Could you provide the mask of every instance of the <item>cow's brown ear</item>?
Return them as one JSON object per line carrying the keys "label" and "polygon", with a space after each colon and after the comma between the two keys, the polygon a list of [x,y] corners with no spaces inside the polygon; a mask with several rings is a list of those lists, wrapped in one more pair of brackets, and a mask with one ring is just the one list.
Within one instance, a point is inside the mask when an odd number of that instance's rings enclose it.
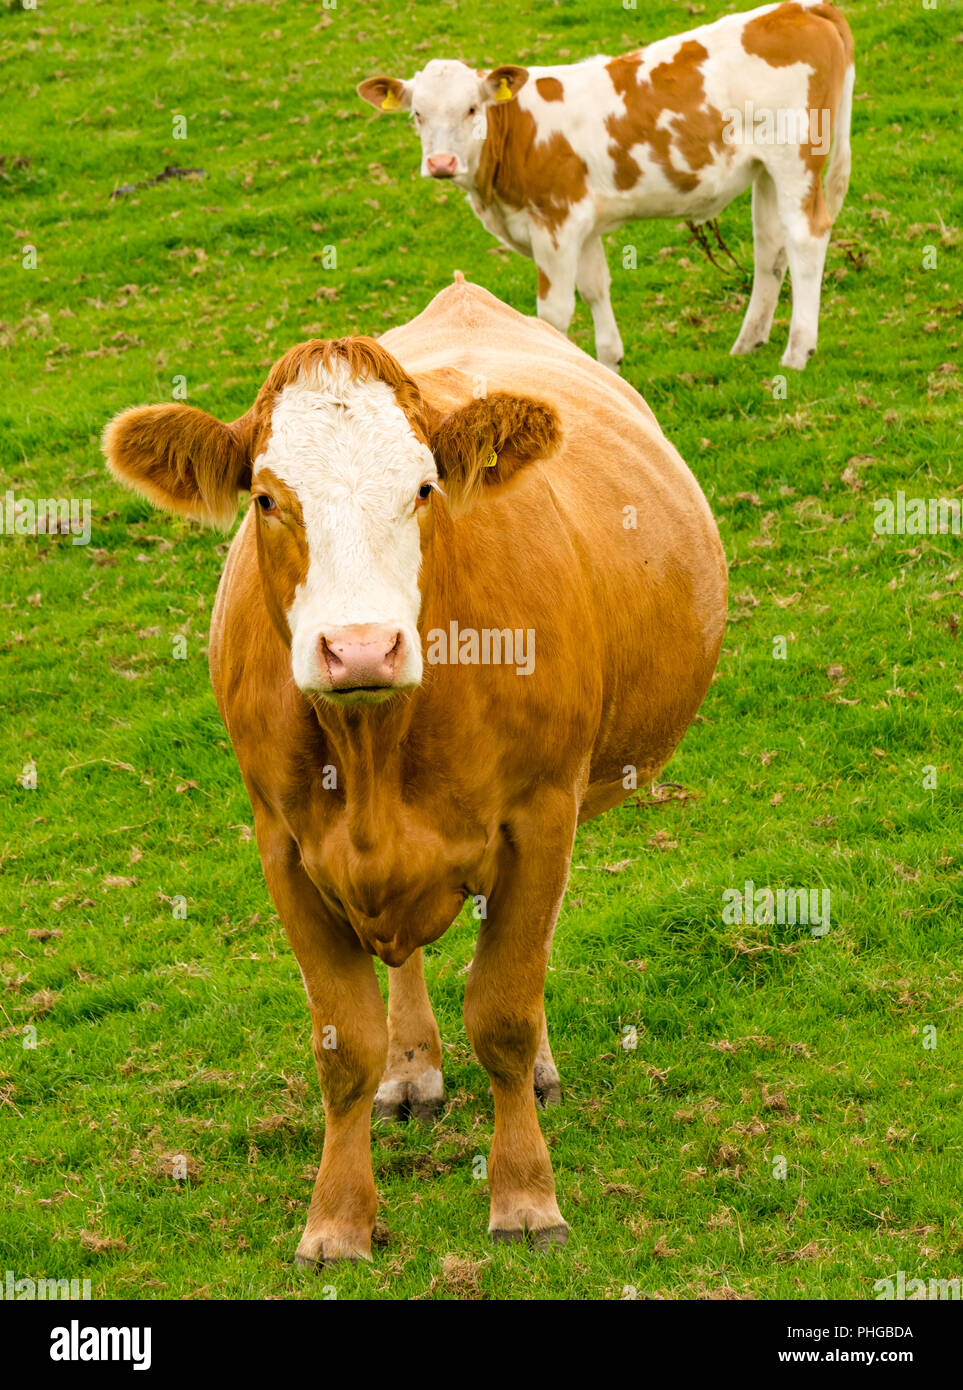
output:
{"label": "cow's brown ear", "polygon": [[177,403],[126,410],[106,426],[101,444],[111,472],[126,485],[148,498],[154,505],[227,529],[236,515],[239,491],[250,487],[249,414],[229,425],[197,408]]}
{"label": "cow's brown ear", "polygon": [[506,63],[490,71],[482,80],[482,85],[487,98],[496,102],[507,101],[515,97],[528,80],[530,74],[526,68]]}
{"label": "cow's brown ear", "polygon": [[456,512],[466,510],[484,489],[507,482],[518,469],[530,461],[550,455],[560,446],[561,432],[557,415],[551,405],[497,391],[429,422],[430,441],[450,508]]}
{"label": "cow's brown ear", "polygon": [[362,81],[357,87],[358,94],[366,101],[380,111],[391,112],[411,109],[411,83],[400,79],[382,76]]}

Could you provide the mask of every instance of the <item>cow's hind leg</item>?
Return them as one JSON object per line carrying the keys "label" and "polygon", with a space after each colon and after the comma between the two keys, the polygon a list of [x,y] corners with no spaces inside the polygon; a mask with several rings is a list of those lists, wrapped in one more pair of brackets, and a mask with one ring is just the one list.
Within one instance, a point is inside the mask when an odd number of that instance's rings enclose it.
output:
{"label": "cow's hind leg", "polygon": [[780,211],[784,227],[792,291],[792,313],[788,345],[781,361],[783,366],[801,370],[816,350],[822,279],[831,226],[822,188],[821,169],[814,173],[808,196],[801,202],[797,198],[780,194]]}
{"label": "cow's hind leg", "polygon": [[384,1074],[375,1096],[375,1114],[382,1118],[398,1119],[410,1114],[414,1119],[429,1122],[436,1118],[445,1100],[441,1068],[441,1039],[426,988],[423,967],[423,952],[419,948],[402,966],[388,971],[388,1055]]}
{"label": "cow's hind leg", "polygon": [[579,261],[576,284],[579,292],[590,308],[594,324],[596,355],[599,362],[617,371],[624,355],[624,349],[612,308],[610,296],[611,277],[600,235],[591,235],[583,245]]}
{"label": "cow's hind leg", "polygon": [[560,796],[552,806],[543,798],[537,816],[512,818],[510,843],[482,926],[467,983],[464,1009],[466,1025],[475,1051],[490,1077],[496,1115],[488,1169],[491,1203],[489,1231],[495,1241],[521,1241],[527,1236],[538,1249],[565,1243],[569,1232],[557,1204],[552,1168],[537,1117],[534,1088],[536,1060],[544,1039],[544,981],[553,927],[564,890],[576,816],[574,803]]}
{"label": "cow's hind leg", "polygon": [[753,185],[752,196],[752,209],[754,248],[754,272],[751,296],[739,335],[731,350],[733,356],[748,353],[767,342],[787,265],[785,238],[778,208],[775,183],[766,168],[761,168]]}

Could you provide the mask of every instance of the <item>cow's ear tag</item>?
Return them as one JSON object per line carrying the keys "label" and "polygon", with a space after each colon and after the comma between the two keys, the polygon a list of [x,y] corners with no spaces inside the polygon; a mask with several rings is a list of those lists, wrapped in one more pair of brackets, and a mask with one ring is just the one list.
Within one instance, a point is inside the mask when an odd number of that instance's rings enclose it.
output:
{"label": "cow's ear tag", "polygon": [[401,104],[399,99],[393,89],[389,89],[382,102],[380,108],[385,111],[391,111],[399,109]]}
{"label": "cow's ear tag", "polygon": [[498,461],[498,455],[492,447],[487,458],[485,466],[489,468],[495,467]]}
{"label": "cow's ear tag", "polygon": [[508,84],[507,79],[503,76],[500,81],[495,94],[495,100],[501,102],[507,101],[512,99],[512,92]]}

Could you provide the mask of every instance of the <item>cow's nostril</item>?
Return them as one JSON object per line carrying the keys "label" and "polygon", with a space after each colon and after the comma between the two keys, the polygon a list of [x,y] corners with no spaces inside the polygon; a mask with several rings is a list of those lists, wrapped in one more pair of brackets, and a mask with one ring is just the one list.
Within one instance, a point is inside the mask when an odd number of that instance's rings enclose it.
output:
{"label": "cow's nostril", "polygon": [[336,647],[329,644],[322,634],[321,641],[321,654],[333,675],[337,670],[342,669],[344,664]]}

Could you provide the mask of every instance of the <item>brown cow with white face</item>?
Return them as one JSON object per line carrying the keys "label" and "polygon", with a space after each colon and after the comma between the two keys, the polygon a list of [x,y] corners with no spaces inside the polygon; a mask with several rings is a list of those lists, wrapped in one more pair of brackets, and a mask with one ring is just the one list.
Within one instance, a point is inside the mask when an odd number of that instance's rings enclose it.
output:
{"label": "brown cow with white face", "polygon": [[[249,792],[266,882],[300,965],[310,1008],[326,1117],[323,1157],[298,1257],[305,1264],[369,1256],[376,1206],[369,1142],[370,1114],[432,1116],[443,1101],[440,1036],[425,989],[421,948],[442,935],[470,897],[480,906],[478,940],[465,995],[466,1028],[491,1081],[496,1118],[489,1167],[492,1237],[548,1245],[567,1237],[534,1099],[557,1100],[559,1083],[547,1036],[542,988],[577,824],[620,802],[663,768],[701,704],[718,658],[726,604],[726,574],[718,533],[700,488],[637,393],[542,322],[525,318],[459,277],[414,320],[382,337],[304,342],[275,364],[250,411],[230,425],[183,404],[130,409],[107,426],[104,446],[113,473],[157,504],[227,524],[243,491],[253,499],[228,555],[212,619],[210,665],[215,694]],[[390,966],[387,1019],[372,958]]]}
{"label": "brown cow with white face", "polygon": [[783,365],[802,369],[816,348],[822,272],[830,230],[844,200],[850,173],[850,126],[854,77],[852,35],[841,13],[823,0],[791,1],[730,16],[615,58],[595,57],[576,64],[524,68],[510,63],[481,73],[458,61],[432,60],[410,80],[377,76],[358,85],[359,94],[380,111],[410,111],[422,145],[422,175],[455,181],[484,225],[505,244],[534,260],[538,269],[538,315],[566,333],[573,315],[576,288],[592,309],[598,360],[616,369],[624,351],[610,301],[610,278],[601,237],[635,218],[680,218],[698,223],[715,217],[751,184],[755,257],[753,291],[733,353],[744,354],[767,342],[787,263],[792,281],[792,320]]}

